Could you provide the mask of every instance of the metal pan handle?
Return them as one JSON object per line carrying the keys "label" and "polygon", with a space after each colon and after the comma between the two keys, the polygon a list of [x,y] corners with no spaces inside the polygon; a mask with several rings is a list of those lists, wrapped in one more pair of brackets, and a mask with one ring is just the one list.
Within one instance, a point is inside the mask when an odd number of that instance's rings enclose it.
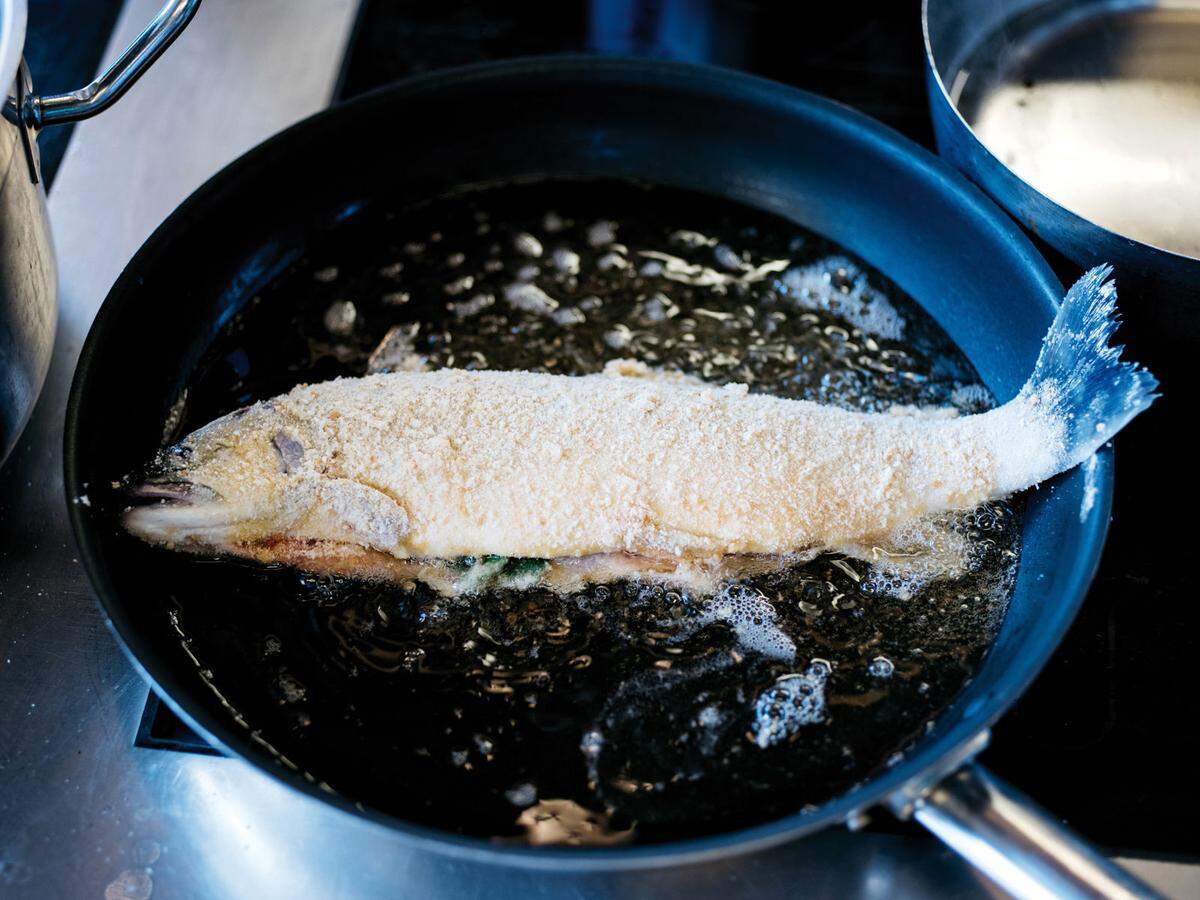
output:
{"label": "metal pan handle", "polygon": [[48,126],[81,120],[100,112],[112,104],[142,75],[180,34],[199,8],[201,0],[169,0],[150,24],[103,73],[88,85],[76,91],[42,96],[30,95],[23,98],[21,115],[26,127],[35,131]]}
{"label": "metal pan handle", "polygon": [[917,797],[905,811],[1006,891],[1019,898],[1153,898],[1161,895],[1094,849],[1025,796],[972,761],[967,763]]}

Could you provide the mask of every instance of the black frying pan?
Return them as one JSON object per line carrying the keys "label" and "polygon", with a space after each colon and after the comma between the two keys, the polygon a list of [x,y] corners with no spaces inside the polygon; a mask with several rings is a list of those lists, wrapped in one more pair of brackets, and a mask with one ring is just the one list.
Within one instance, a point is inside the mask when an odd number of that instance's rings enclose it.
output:
{"label": "black frying pan", "polygon": [[[811,95],[726,71],[653,62],[559,58],[465,68],[403,83],[308,119],[246,154],[199,189],[149,239],[111,290],[83,349],[67,412],[65,452],[68,497],[93,494],[143,463],[159,448],[168,411],[215,333],[235,311],[333,225],[384,195],[426,198],[463,186],[544,177],[615,177],[696,190],[780,215],[833,239],[882,271],[925,307],[963,350],[999,400],[1015,395],[1032,366],[1063,288],[1017,227],[977,191],[928,153],[861,115]],[[1071,471],[1028,498],[1020,572],[1007,618],[979,673],[931,730],[897,765],[817,810],[732,833],[673,844],[585,850],[502,847],[435,831],[351,806],[280,766],[219,710],[155,612],[156,585],[145,583],[123,553],[123,541],[93,504],[72,503],[70,512],[85,564],[118,640],[167,702],[208,740],[294,788],[378,821],[427,847],[477,859],[562,869],[622,870],[737,854],[798,837],[881,804],[916,817],[1010,890],[1027,894],[1039,885],[1063,895],[1098,890],[1128,895],[1145,889],[970,761],[986,740],[987,730],[1033,679],[1071,622],[1098,562],[1109,517],[1112,453],[1102,452],[1092,477],[1096,502],[1085,512],[1085,475]]]}

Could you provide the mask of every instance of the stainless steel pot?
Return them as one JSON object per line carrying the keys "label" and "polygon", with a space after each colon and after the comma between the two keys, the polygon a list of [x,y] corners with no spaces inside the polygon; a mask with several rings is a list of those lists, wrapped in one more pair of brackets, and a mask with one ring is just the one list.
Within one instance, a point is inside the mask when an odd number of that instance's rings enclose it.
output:
{"label": "stainless steel pot", "polygon": [[0,464],[7,457],[29,417],[48,369],[54,341],[57,307],[54,253],[40,173],[36,138],[42,128],[88,118],[112,104],[138,79],[179,34],[198,10],[201,0],[170,0],[140,36],[93,82],[79,90],[61,94],[39,96],[32,92],[29,71],[22,59],[27,9],[25,0],[0,0],[0,77],[8,87],[0,127]]}
{"label": "stainless steel pot", "polygon": [[[1080,270],[1105,262],[1114,264],[1127,323],[1127,339],[1169,385],[1174,365],[1187,364],[1200,339],[1200,258],[1172,251],[1103,226],[1060,203],[1019,176],[979,138],[966,98],[980,91],[979,84],[1007,67],[1021,69],[1023,78],[1034,79],[1036,72],[1081,86],[1103,89],[1126,80],[1181,76],[1195,70],[1195,17],[1200,6],[1195,0],[923,0],[923,20],[927,62],[927,85],[937,146],[940,154],[985,190],[1032,234],[1036,241],[1065,258],[1062,272],[1069,280]],[[1114,196],[1142,177],[1148,177],[1162,160],[1106,157],[1104,138],[1087,131],[1094,123],[1065,102],[1038,124],[1040,141],[1050,145],[1066,133],[1085,148],[1064,176],[1076,183],[1093,176],[1104,179]],[[1158,140],[1195,141],[1197,123],[1160,108]],[[1106,116],[1111,128],[1139,128],[1114,99]]]}

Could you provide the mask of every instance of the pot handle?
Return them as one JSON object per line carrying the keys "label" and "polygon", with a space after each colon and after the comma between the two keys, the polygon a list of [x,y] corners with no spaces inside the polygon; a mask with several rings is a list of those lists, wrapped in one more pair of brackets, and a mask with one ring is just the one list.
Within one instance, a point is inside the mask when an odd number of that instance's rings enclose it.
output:
{"label": "pot handle", "polygon": [[23,98],[21,116],[26,126],[33,131],[52,125],[74,122],[99,113],[116,101],[157,59],[184,29],[198,10],[201,0],[169,0],[146,28],[103,73],[88,85],[76,91],[42,96],[28,95]]}
{"label": "pot handle", "polygon": [[1038,806],[1033,801],[974,762],[968,762],[913,799],[900,813],[910,815],[1004,890],[1019,898],[1153,898],[1162,896],[1113,861],[1109,860]]}

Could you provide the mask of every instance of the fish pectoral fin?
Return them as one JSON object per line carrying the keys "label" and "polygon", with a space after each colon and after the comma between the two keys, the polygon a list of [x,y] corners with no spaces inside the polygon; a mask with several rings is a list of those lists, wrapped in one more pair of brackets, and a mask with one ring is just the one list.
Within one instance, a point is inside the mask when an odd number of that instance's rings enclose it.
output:
{"label": "fish pectoral fin", "polygon": [[320,486],[320,508],[328,512],[333,520],[328,523],[335,531],[331,538],[345,540],[389,553],[395,550],[410,529],[409,515],[404,507],[391,495],[368,484],[347,478],[322,478]]}

